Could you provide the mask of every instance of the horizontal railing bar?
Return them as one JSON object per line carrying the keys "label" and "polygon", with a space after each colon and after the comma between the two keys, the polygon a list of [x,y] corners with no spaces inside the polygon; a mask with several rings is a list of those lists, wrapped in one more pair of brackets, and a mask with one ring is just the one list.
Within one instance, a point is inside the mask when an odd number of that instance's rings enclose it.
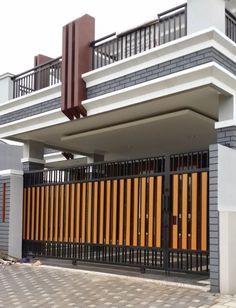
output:
{"label": "horizontal railing bar", "polygon": [[90,42],[89,46],[93,46],[97,43],[101,41],[105,40],[111,37],[116,35],[116,32],[114,32],[101,38],[93,41],[91,42]]}
{"label": "horizontal railing bar", "polygon": [[157,15],[160,20],[164,15],[166,15],[172,13],[174,14],[175,11],[180,11],[178,10],[185,9],[187,7],[187,3],[183,4],[180,5],[165,11]]}
{"label": "horizontal railing bar", "polygon": [[[229,17],[236,23],[236,18],[230,11],[226,9],[225,12],[227,17]],[[227,16],[227,15],[228,15],[229,16]]]}

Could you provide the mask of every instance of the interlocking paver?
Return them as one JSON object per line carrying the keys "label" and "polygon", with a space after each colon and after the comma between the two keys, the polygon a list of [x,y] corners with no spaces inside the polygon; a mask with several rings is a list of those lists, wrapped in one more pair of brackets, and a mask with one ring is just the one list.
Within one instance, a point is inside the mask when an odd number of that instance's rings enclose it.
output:
{"label": "interlocking paver", "polygon": [[8,308],[13,307],[21,307],[25,308],[32,307],[73,307],[77,308],[92,307],[111,307],[115,308],[124,307],[146,307],[153,308],[157,307],[184,308],[199,307],[203,308],[212,307],[218,308],[223,307],[236,307],[236,296],[213,294],[202,290],[202,289],[171,284],[155,281],[140,278],[120,276],[77,270],[58,268],[47,266],[32,267],[31,265],[21,265],[17,264],[4,268],[0,268],[0,279],[1,283],[0,294],[0,307]]}

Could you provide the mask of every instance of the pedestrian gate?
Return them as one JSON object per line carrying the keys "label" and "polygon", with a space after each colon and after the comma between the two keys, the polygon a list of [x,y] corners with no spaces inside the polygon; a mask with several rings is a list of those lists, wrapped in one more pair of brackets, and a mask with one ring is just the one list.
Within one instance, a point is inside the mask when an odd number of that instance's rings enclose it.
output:
{"label": "pedestrian gate", "polygon": [[182,271],[204,273],[208,273],[208,151],[123,161],[98,163],[67,169],[26,172],[24,178],[23,231],[23,255],[29,255],[67,259],[71,260],[132,266],[170,271]]}

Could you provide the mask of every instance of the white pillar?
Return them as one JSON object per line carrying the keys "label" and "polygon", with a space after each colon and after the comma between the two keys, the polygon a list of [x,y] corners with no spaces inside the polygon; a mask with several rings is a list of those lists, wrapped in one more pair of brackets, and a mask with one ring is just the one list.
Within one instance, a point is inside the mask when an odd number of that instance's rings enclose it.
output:
{"label": "white pillar", "polygon": [[8,73],[4,73],[6,74],[0,75],[0,104],[4,102],[6,102],[13,98],[13,82],[11,78],[12,77],[15,75]]}
{"label": "white pillar", "polygon": [[204,30],[211,27],[215,27],[216,28],[225,34],[225,0],[187,0],[187,28],[188,34],[192,34],[192,33]]}

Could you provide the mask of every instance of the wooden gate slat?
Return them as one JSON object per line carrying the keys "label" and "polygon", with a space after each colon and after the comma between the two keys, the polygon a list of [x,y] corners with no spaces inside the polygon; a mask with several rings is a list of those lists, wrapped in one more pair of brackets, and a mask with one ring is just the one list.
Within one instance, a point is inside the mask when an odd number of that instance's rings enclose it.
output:
{"label": "wooden gate slat", "polygon": [[40,233],[40,238],[41,242],[43,240],[44,232],[44,201],[45,197],[44,192],[44,187],[41,187],[41,196],[40,211],[40,230],[39,235]]}
{"label": "wooden gate slat", "polygon": [[120,181],[120,188],[119,211],[119,245],[123,245],[123,241],[124,227],[124,181],[122,178]]}
{"label": "wooden gate slat", "polygon": [[94,182],[94,189],[93,206],[93,243],[96,244],[98,239],[97,240],[98,226],[98,182]]}
{"label": "wooden gate slat", "polygon": [[81,229],[81,243],[85,243],[85,230],[86,224],[85,226],[86,218],[86,183],[83,183],[82,186],[82,212]]}
{"label": "wooden gate slat", "polygon": [[54,233],[54,240],[57,241],[58,241],[58,226],[59,210],[59,187],[60,186],[56,185],[55,190],[55,216]]}
{"label": "wooden gate slat", "polygon": [[37,187],[36,190],[36,212],[35,219],[36,217],[35,226],[35,240],[39,240],[39,226],[40,210],[40,187]]}
{"label": "wooden gate slat", "polygon": [[80,241],[80,233],[81,219],[80,210],[81,204],[80,199],[81,201],[81,185],[82,184],[78,183],[76,185],[76,230],[75,239],[77,243]]}
{"label": "wooden gate slat", "polygon": [[60,232],[59,241],[63,242],[63,233],[64,229],[63,231],[64,221],[64,185],[61,185],[60,188]]}
{"label": "wooden gate slat", "polygon": [[130,227],[131,209],[131,179],[127,179],[126,184],[126,245],[129,246],[130,246]]}
{"label": "wooden gate slat", "polygon": [[50,206],[49,204],[50,212],[50,219],[49,240],[52,241],[53,239],[53,230],[54,214],[54,203],[55,197],[54,192],[55,186],[52,185],[50,188]]}
{"label": "wooden gate slat", "polygon": [[134,180],[134,184],[133,203],[133,209],[134,207],[133,214],[133,246],[137,246],[138,244],[138,186],[139,182],[138,178],[135,178]]}
{"label": "wooden gate slat", "polygon": [[157,188],[156,186],[157,191],[157,195],[156,212],[156,247],[160,248],[161,246],[161,239],[162,233],[161,235],[162,223],[162,176],[158,176],[157,179]]}
{"label": "wooden gate slat", "polygon": [[191,248],[192,250],[196,250],[197,248],[197,183],[198,185],[197,180],[198,176],[197,173],[193,173],[192,176],[192,200],[191,219]]}
{"label": "wooden gate slat", "polygon": [[26,239],[29,240],[30,238],[30,228],[31,212],[31,189],[30,186],[27,190],[27,208],[26,206],[27,212],[27,219],[26,234]]}
{"label": "wooden gate slat", "polygon": [[188,237],[187,228],[187,210],[188,200],[188,176],[187,174],[183,174],[182,179],[182,249],[187,249],[187,241]]}
{"label": "wooden gate slat", "polygon": [[75,184],[71,184],[70,199],[70,233],[69,240],[70,242],[74,242],[74,229],[75,213],[74,215],[75,211]]}
{"label": "wooden gate slat", "polygon": [[34,240],[35,228],[35,187],[32,187],[31,196],[32,207],[31,212],[31,233],[30,240]]}
{"label": "wooden gate slat", "polygon": [[100,225],[99,228],[99,244],[103,244],[104,238],[103,227],[104,229],[104,181],[101,181],[100,184],[100,202],[99,207],[100,211],[99,220]]}
{"label": "wooden gate slat", "polygon": [[111,182],[109,179],[106,183],[106,225],[106,233],[105,242],[106,244],[110,244],[110,209],[111,201],[110,203],[111,187]]}
{"label": "wooden gate slat", "polygon": [[145,246],[145,238],[146,236],[145,231],[146,213],[146,178],[142,178],[141,183],[141,229],[140,244],[141,246]]}
{"label": "wooden gate slat", "polygon": [[91,217],[92,207],[91,209],[92,205],[92,184],[90,181],[88,184],[88,188],[87,205],[87,231],[86,229],[87,233],[87,243],[91,243],[91,225],[92,227],[91,221],[92,223]]}
{"label": "wooden gate slat", "polygon": [[208,180],[208,176],[207,172],[202,172],[202,185],[201,189],[202,193],[201,198],[201,249],[202,251],[206,251],[207,249],[207,202],[208,194],[207,196]]}
{"label": "wooden gate slat", "polygon": [[172,224],[172,248],[177,249],[178,247],[178,223],[177,225],[178,219],[178,203],[179,191],[179,175],[173,175],[173,213],[173,218],[175,219],[175,223]]}
{"label": "wooden gate slat", "polygon": [[148,246],[151,247],[153,246],[153,215],[154,197],[154,179],[155,178],[151,177],[149,179],[149,196],[148,213]]}
{"label": "wooden gate slat", "polygon": [[46,186],[45,189],[45,217],[44,232],[44,240],[48,241],[48,227],[49,229],[48,222],[48,218],[49,202],[49,186]]}
{"label": "wooden gate slat", "polygon": [[114,180],[113,183],[113,187],[112,196],[113,194],[112,203],[113,208],[112,213],[112,244],[115,245],[116,245],[117,241],[117,233],[116,235],[117,229],[117,180]]}

